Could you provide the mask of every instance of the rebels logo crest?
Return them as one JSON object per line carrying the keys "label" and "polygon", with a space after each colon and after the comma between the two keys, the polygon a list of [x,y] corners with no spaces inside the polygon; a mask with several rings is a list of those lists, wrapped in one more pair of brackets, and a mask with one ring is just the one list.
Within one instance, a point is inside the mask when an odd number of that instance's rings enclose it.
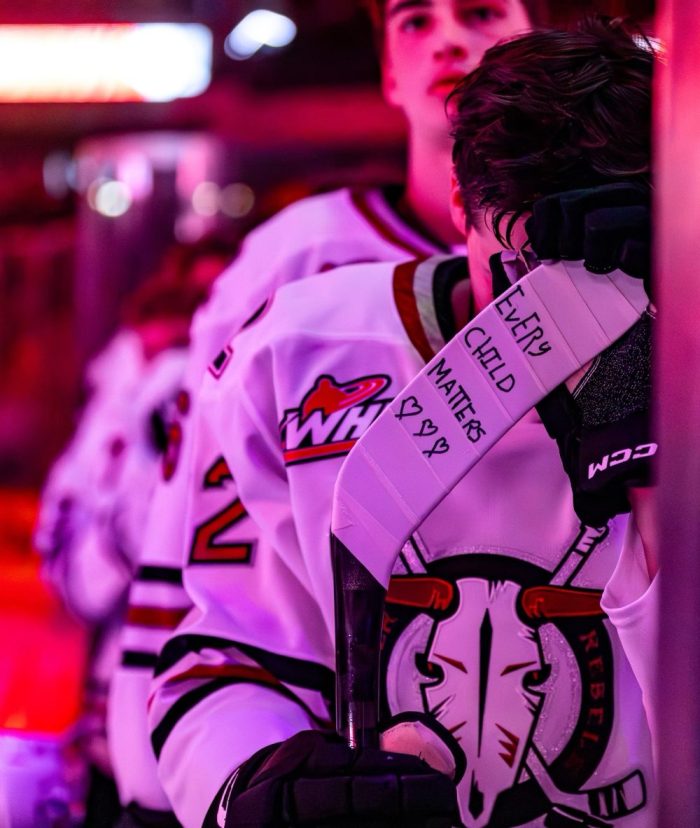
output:
{"label": "rebels logo crest", "polygon": [[572,583],[585,561],[606,536],[608,530],[583,527],[553,573],[524,560],[497,553],[472,553],[427,561],[416,544],[409,557],[402,553],[403,573],[393,575],[387,595],[383,643],[384,682],[384,718],[411,711],[434,716],[454,737],[456,751],[462,751],[464,772],[456,779],[464,828],[505,828],[518,825],[578,825],[593,828],[647,824],[646,819],[628,821],[647,805],[646,781],[642,768],[617,764],[607,753],[615,724],[617,707],[626,701],[615,698],[615,656],[598,590],[577,587]]}
{"label": "rebels logo crest", "polygon": [[298,407],[285,410],[280,429],[285,462],[288,466],[347,454],[353,446],[391,401],[391,397],[380,397],[391,383],[390,377],[383,375],[364,376],[340,384],[332,375],[320,375]]}

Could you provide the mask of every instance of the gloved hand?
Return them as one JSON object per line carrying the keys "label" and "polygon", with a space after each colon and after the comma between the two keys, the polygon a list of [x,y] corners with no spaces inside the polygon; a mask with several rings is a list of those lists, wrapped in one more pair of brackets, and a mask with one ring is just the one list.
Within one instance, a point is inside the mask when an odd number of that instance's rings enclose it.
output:
{"label": "gloved hand", "polygon": [[643,279],[646,292],[651,298],[651,220],[650,195],[647,189],[637,185],[623,182],[564,192],[544,197],[534,203],[532,213],[526,222],[526,231],[533,251],[539,260],[583,260],[587,270],[598,273],[607,273],[619,269],[636,278]]}
{"label": "gloved hand", "polygon": [[[564,468],[571,481],[575,512],[588,525],[601,526],[616,515],[630,510],[627,492],[629,486],[646,486],[651,484],[653,458],[658,446],[650,435],[651,357],[652,315],[646,314],[627,333],[594,360],[576,384],[561,385],[537,405],[537,409],[550,435],[557,441]],[[551,195],[536,201],[526,227],[533,251],[540,260],[582,260],[591,272],[605,273],[617,268],[643,280],[648,294],[650,281],[650,217],[649,194],[644,188],[631,184],[619,183]]]}
{"label": "gloved hand", "polygon": [[616,515],[631,511],[627,492],[629,486],[650,486],[653,481],[653,458],[658,449],[650,428],[651,370],[651,337],[652,317],[646,314],[621,338],[596,358],[571,393],[564,384],[558,387],[537,405],[537,410],[548,432],[557,442],[564,468],[571,482],[574,510],[584,524],[601,527]]}
{"label": "gloved hand", "polygon": [[325,826],[336,828],[389,828],[400,825],[406,828],[447,828],[460,824],[455,787],[452,781],[416,757],[370,749],[352,750],[337,735],[315,731],[304,731],[279,744],[270,746],[251,757],[227,782],[211,807],[202,828],[268,828],[284,826]]}

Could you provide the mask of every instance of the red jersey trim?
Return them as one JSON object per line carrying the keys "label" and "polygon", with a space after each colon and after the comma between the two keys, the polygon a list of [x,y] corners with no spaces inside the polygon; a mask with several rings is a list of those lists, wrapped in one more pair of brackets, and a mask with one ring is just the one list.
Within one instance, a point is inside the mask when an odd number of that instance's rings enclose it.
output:
{"label": "red jersey trim", "polygon": [[173,682],[178,682],[191,679],[218,678],[233,678],[258,682],[276,686],[282,683],[268,671],[256,666],[234,665],[204,665],[200,664],[174,676],[168,681]]}
{"label": "red jersey trim", "polygon": [[[369,203],[366,192],[361,190],[352,190],[349,195],[353,205],[358,212],[377,233],[382,238],[394,245],[400,247],[413,256],[420,257],[425,257],[428,251],[419,247],[401,236],[396,230],[388,225],[375,211]],[[434,251],[434,245],[425,242],[428,248]],[[401,219],[397,216],[397,221]]]}
{"label": "red jersey trim", "polygon": [[128,625],[152,628],[175,629],[188,613],[189,608],[168,609],[160,607],[132,605],[127,609],[126,622]]}
{"label": "red jersey trim", "polygon": [[346,454],[350,451],[357,441],[355,440],[349,440],[331,444],[323,444],[285,451],[283,455],[286,466],[287,465],[304,462],[315,459],[333,457]]}
{"label": "red jersey trim", "polygon": [[417,268],[423,261],[411,261],[399,265],[394,269],[393,286],[394,297],[399,314],[410,340],[426,362],[431,360],[435,353],[429,342],[422,323],[414,288],[414,281]]}

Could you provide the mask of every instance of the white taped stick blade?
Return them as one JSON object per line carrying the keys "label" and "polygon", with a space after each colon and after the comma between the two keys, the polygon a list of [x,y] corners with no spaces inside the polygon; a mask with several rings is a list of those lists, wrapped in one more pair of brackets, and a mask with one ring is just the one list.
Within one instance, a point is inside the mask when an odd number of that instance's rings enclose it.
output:
{"label": "white taped stick blade", "polygon": [[[529,409],[627,331],[648,305],[638,294],[638,286],[616,273],[604,278],[587,272],[579,263],[541,264],[485,309],[463,329],[413,379],[356,444],[345,461],[335,485],[332,532],[385,588],[403,543],[456,484]],[[580,314],[571,315],[572,295],[576,295]],[[496,324],[499,334],[487,339]],[[505,334],[507,346],[498,347]]]}

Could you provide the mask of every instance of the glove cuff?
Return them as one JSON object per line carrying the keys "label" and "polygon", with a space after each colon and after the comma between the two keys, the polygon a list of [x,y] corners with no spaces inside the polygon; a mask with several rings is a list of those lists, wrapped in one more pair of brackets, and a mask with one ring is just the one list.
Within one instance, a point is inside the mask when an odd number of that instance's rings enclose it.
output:
{"label": "glove cuff", "polygon": [[249,781],[271,754],[278,748],[281,743],[275,743],[261,749],[242,764],[225,780],[211,804],[201,828],[226,828],[226,815],[229,803],[233,801],[238,794],[247,788]]}

